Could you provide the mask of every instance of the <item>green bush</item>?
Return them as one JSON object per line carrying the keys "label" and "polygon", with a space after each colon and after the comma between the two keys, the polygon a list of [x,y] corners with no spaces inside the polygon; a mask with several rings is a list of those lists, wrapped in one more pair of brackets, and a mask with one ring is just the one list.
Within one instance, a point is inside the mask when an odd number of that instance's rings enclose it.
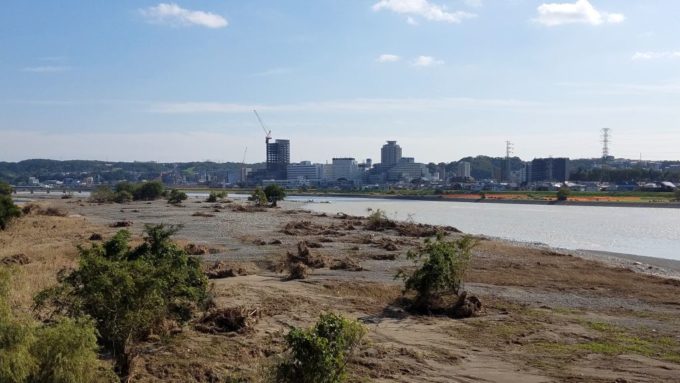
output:
{"label": "green bush", "polygon": [[98,347],[95,327],[91,320],[62,318],[54,324],[36,329],[36,340],[31,351],[38,361],[38,367],[31,380],[33,382],[68,383],[86,383],[98,381],[102,372],[97,368],[101,363],[97,358]]}
{"label": "green bush", "polygon": [[53,313],[76,317],[88,315],[94,319],[104,347],[111,350],[117,358],[124,357],[128,342],[145,339],[151,333],[162,330],[161,324],[165,318],[183,322],[189,320],[193,308],[206,297],[207,281],[200,268],[199,260],[188,256],[185,251],[170,241],[170,237],[177,231],[177,227],[146,226],[144,243],[133,249],[129,245],[130,233],[125,230],[119,231],[113,238],[102,245],[96,244],[89,248],[80,248],[80,260],[78,269],[61,278],[59,286],[41,292],[36,298],[36,309],[51,308]]}
{"label": "green bush", "polygon": [[294,328],[286,335],[286,342],[290,352],[290,357],[279,365],[276,372],[276,381],[282,383],[286,382],[305,383],[337,383],[344,382],[346,378],[346,367],[349,357],[354,349],[360,344],[361,340],[366,333],[366,329],[358,322],[344,318],[339,315],[330,313],[322,315],[314,327],[307,329]]}
{"label": "green bush", "polygon": [[116,192],[113,197],[113,201],[117,203],[125,203],[129,202],[133,200],[133,196],[130,192],[126,191],[122,191]]}
{"label": "green bush", "polygon": [[32,327],[29,321],[16,320],[12,315],[8,301],[11,274],[7,268],[0,267],[0,382],[15,383],[21,383],[26,382],[30,375],[34,372],[37,367],[36,359],[30,353],[31,347],[35,340]]}
{"label": "green bush", "polygon": [[104,203],[113,202],[115,195],[114,191],[112,191],[110,187],[106,186],[99,186],[91,192],[89,200],[96,203]]}
{"label": "green bush", "polygon": [[384,210],[378,209],[372,213],[368,215],[368,222],[366,226],[366,230],[381,231],[396,227],[396,223],[388,218]]}
{"label": "green bush", "polygon": [[566,201],[571,192],[569,188],[565,186],[562,186],[557,192],[556,197],[558,201]]}
{"label": "green bush", "polygon": [[169,194],[168,199],[168,203],[175,204],[180,204],[180,203],[188,198],[187,194],[183,192],[176,189],[172,189]]}
{"label": "green bush", "polygon": [[158,181],[150,181],[135,185],[134,189],[132,192],[134,200],[150,201],[158,199],[162,197],[164,193],[164,187],[162,183]]}
{"label": "green bush", "polygon": [[396,277],[401,277],[405,283],[405,291],[414,291],[416,295],[413,308],[420,310],[429,310],[437,305],[443,296],[447,294],[458,294],[462,286],[464,277],[469,265],[472,250],[477,243],[472,237],[467,236],[457,240],[445,241],[442,236],[438,236],[434,241],[427,239],[424,248],[419,251],[408,251],[407,258],[418,263],[422,260],[422,264],[409,276],[403,272],[399,272]]}
{"label": "green bush", "polygon": [[265,193],[261,188],[257,187],[248,199],[250,201],[254,202],[258,206],[265,206],[267,203],[267,197]]}
{"label": "green bush", "polygon": [[6,301],[8,293],[9,271],[0,267],[0,382],[15,383],[81,383],[113,381],[113,372],[105,369],[97,357],[98,348],[95,327],[91,320],[78,319],[76,320],[61,318],[55,324],[38,327],[29,320],[13,318]]}
{"label": "green bush", "polygon": [[280,186],[276,184],[272,184],[267,186],[264,190],[265,195],[267,200],[271,202],[273,206],[277,206],[277,201],[283,200],[286,196],[285,190]]}
{"label": "green bush", "polygon": [[10,185],[4,182],[0,182],[0,196],[8,196],[12,194],[12,189]]}
{"label": "green bush", "polygon": [[13,202],[12,198],[8,195],[0,195],[0,230],[5,230],[9,224],[12,219],[17,218],[21,216],[21,211]]}
{"label": "green bush", "polygon": [[674,193],[674,197],[676,201],[680,201],[680,188],[679,188],[677,189],[676,189]]}
{"label": "green bush", "polygon": [[209,194],[208,199],[207,197],[206,202],[210,203],[214,203],[218,202],[218,200],[226,198],[228,195],[228,193],[224,191],[217,192],[213,191],[212,190]]}

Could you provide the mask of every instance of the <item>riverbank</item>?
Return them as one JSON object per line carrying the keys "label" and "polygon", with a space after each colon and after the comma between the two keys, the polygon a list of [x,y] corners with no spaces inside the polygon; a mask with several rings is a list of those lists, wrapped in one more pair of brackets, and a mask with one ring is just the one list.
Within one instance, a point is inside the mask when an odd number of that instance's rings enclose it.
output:
{"label": "riverbank", "polygon": [[[128,228],[138,239],[145,224],[166,223],[183,225],[176,239],[182,245],[192,243],[205,249],[205,254],[197,255],[208,268],[216,262],[244,271],[233,278],[213,279],[215,303],[220,308],[239,306],[259,308],[262,314],[251,333],[207,334],[188,326],[175,336],[138,345],[134,361],[132,382],[206,382],[230,378],[247,382],[259,382],[260,373],[283,351],[282,336],[293,326],[309,326],[321,312],[332,311],[360,320],[369,329],[367,344],[362,345],[350,363],[351,381],[400,382],[612,382],[616,379],[639,382],[671,381],[680,373],[680,281],[639,272],[632,263],[617,263],[591,252],[582,255],[530,244],[480,237],[466,279],[465,289],[480,298],[484,306],[479,316],[463,320],[410,314],[398,305],[402,282],[393,278],[397,271],[412,269],[413,263],[406,258],[406,252],[420,248],[425,238],[402,235],[393,230],[368,231],[365,218],[316,213],[301,209],[301,202],[283,202],[279,209],[247,210],[245,202],[205,203],[202,198],[190,198],[181,206],[171,206],[162,201],[98,205],[77,198],[40,201],[63,210],[65,217],[26,216],[6,232],[0,232],[0,259],[21,251],[31,262],[21,266],[13,306],[28,311],[34,290],[53,284],[60,267],[72,267],[77,261],[76,245],[88,245],[93,232],[109,238],[118,230],[110,225],[124,220],[132,223]],[[276,268],[287,252],[295,252],[300,241],[307,241],[311,252],[324,260],[324,267],[314,269],[306,280],[290,281]],[[449,230],[447,237],[454,240],[464,234]],[[621,262],[637,262],[620,255],[613,255]],[[680,267],[670,260],[669,269]]]}

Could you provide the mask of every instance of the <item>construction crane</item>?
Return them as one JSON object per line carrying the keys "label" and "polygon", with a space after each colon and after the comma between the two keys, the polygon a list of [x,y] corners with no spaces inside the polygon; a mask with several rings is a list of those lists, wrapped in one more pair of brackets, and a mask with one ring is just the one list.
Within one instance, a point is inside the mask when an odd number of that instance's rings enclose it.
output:
{"label": "construction crane", "polygon": [[257,118],[259,123],[266,135],[266,143],[268,144],[272,137],[271,134],[271,130],[267,130],[261,118],[256,110],[253,110]]}

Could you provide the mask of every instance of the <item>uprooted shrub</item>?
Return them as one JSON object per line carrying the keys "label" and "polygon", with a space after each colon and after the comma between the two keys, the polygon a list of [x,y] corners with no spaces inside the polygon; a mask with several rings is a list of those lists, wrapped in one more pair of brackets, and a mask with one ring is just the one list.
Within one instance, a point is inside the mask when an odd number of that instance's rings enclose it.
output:
{"label": "uprooted shrub", "polygon": [[206,312],[197,322],[195,329],[202,332],[215,334],[216,333],[235,332],[244,333],[252,330],[258,320],[261,313],[258,308],[250,308],[249,307],[233,307],[218,309],[213,309]]}
{"label": "uprooted shrub", "polygon": [[129,247],[130,232],[122,229],[110,240],[102,244],[95,244],[88,248],[80,247],[79,268],[60,277],[58,286],[42,291],[36,298],[36,310],[47,315],[61,315],[72,317],[88,315],[95,320],[102,345],[111,351],[116,358],[121,372],[125,372],[127,348],[131,342],[142,340],[152,333],[163,331],[162,322],[166,320],[185,322],[190,319],[194,307],[206,297],[207,279],[203,274],[198,260],[187,255],[185,251],[170,241],[170,237],[179,229],[174,226],[146,225],[144,243],[134,248]]}
{"label": "uprooted shrub", "polygon": [[286,342],[290,353],[285,360],[276,367],[276,382],[287,383],[338,383],[343,382],[347,379],[346,368],[348,360],[352,353],[360,344],[367,330],[359,323],[336,314],[330,313],[321,315],[319,321],[310,329],[293,328],[286,336]]}
{"label": "uprooted shrub", "polygon": [[378,209],[371,213],[368,217],[368,221],[365,227],[367,230],[378,231],[382,231],[388,229],[394,228],[397,226],[395,221],[388,219],[384,210]]}
{"label": "uprooted shrub", "polygon": [[417,269],[410,274],[400,271],[395,278],[402,278],[405,282],[404,293],[411,291],[416,293],[411,307],[414,311],[432,313],[449,313],[453,306],[453,302],[447,302],[447,298],[458,295],[462,289],[464,277],[469,265],[471,257],[471,251],[477,243],[472,237],[467,236],[457,240],[445,241],[440,234],[435,240],[427,239],[423,248],[417,251],[409,251],[406,257],[410,260],[414,260],[418,265]]}
{"label": "uprooted shrub", "polygon": [[0,381],[11,383],[40,383],[44,382],[67,383],[113,382],[116,376],[97,359],[98,346],[95,327],[91,320],[82,318],[74,319],[60,318],[54,323],[46,325],[39,325],[27,318],[18,318],[13,315],[6,302],[9,282],[9,271],[0,268]]}

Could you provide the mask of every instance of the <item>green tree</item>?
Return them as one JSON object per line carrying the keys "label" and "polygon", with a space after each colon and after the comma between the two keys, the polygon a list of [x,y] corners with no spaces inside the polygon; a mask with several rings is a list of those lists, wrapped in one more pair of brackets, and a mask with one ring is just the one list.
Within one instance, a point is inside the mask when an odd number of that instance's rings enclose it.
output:
{"label": "green tree", "polygon": [[106,186],[99,186],[91,192],[89,200],[96,203],[106,203],[111,202],[115,199],[115,194],[110,187]]}
{"label": "green tree", "polygon": [[428,310],[436,305],[445,294],[458,294],[463,284],[463,280],[471,258],[471,251],[478,243],[471,237],[467,236],[457,240],[445,241],[442,236],[438,236],[434,241],[427,239],[424,248],[420,250],[408,252],[407,258],[418,262],[423,261],[416,270],[410,275],[400,272],[396,275],[405,281],[404,291],[415,291],[416,295],[413,307],[418,310]]}
{"label": "green tree", "polygon": [[565,201],[567,200],[569,195],[570,195],[571,190],[567,187],[566,186],[562,186],[557,192],[556,197],[558,201]]}
{"label": "green tree", "polygon": [[30,351],[35,339],[32,326],[29,321],[18,320],[12,317],[11,309],[8,302],[11,274],[7,268],[0,267],[0,382],[17,383],[24,383],[37,367],[37,362]]}
{"label": "green tree", "polygon": [[17,218],[21,215],[21,211],[13,202],[11,195],[11,186],[5,183],[0,182],[0,230],[5,230],[9,224],[12,219]]}
{"label": "green tree", "polygon": [[146,226],[144,243],[133,249],[129,245],[130,233],[125,230],[119,231],[113,238],[102,245],[96,244],[89,248],[80,248],[80,260],[78,269],[65,276],[57,287],[45,290],[36,297],[36,308],[52,308],[54,313],[74,317],[88,315],[94,319],[103,345],[117,356],[121,368],[125,367],[125,351],[129,342],[143,339],[155,331],[162,331],[161,324],[166,317],[183,323],[190,318],[193,308],[206,298],[207,280],[200,268],[200,260],[187,255],[185,251],[170,241],[170,237],[179,229],[174,226]]}
{"label": "green tree", "polygon": [[280,186],[276,184],[272,184],[267,186],[264,190],[267,200],[271,202],[273,207],[277,206],[277,201],[282,200],[286,197],[286,193],[284,189]]}
{"label": "green tree", "polygon": [[188,198],[187,194],[183,192],[176,189],[172,189],[169,194],[168,201],[168,203],[173,204],[180,204],[180,203]]}
{"label": "green tree", "polygon": [[276,381],[283,383],[338,383],[346,381],[346,367],[348,359],[355,348],[360,345],[362,339],[366,333],[365,327],[355,321],[344,318],[339,315],[330,313],[322,314],[315,326],[309,329],[294,328],[286,335],[286,342],[290,351],[290,357],[278,366],[276,373]]}
{"label": "green tree", "polygon": [[152,201],[158,199],[162,197],[164,192],[164,187],[162,183],[158,181],[152,181],[148,182],[145,182],[136,186],[133,191],[134,200]]}

